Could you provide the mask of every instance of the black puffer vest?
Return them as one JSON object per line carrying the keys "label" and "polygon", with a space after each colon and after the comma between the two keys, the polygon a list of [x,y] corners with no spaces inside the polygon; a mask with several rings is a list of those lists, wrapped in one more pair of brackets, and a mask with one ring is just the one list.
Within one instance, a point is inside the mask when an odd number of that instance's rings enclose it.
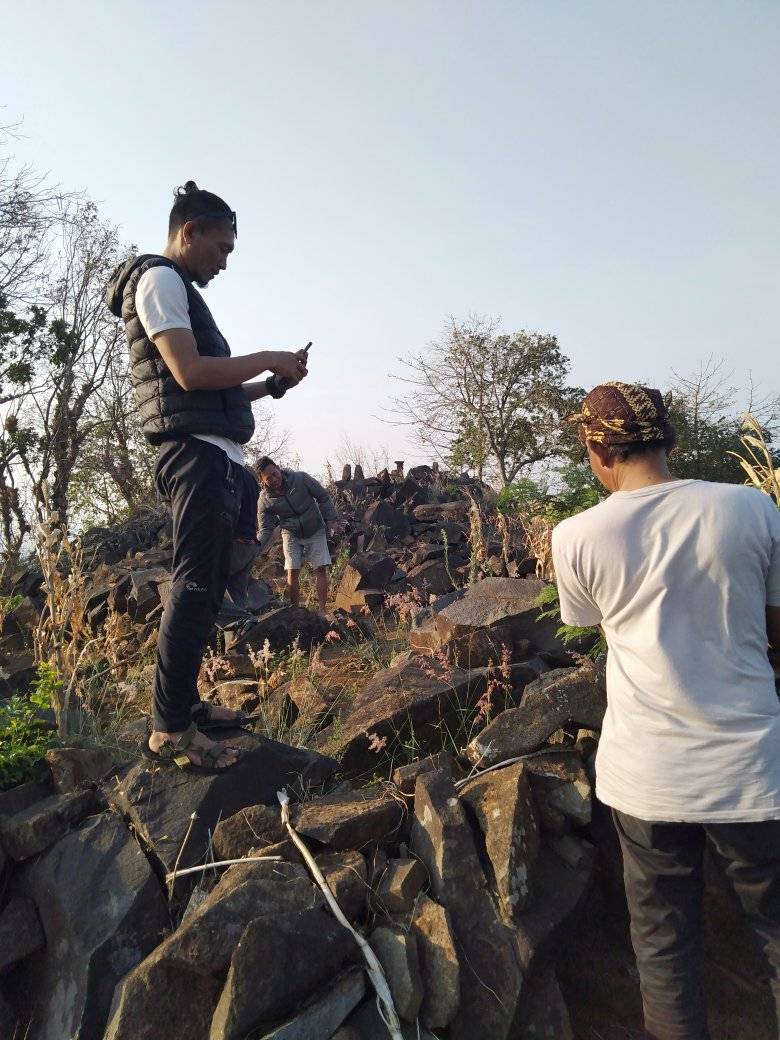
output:
{"label": "black puffer vest", "polygon": [[114,273],[105,293],[105,300],[112,313],[123,318],[130,350],[131,378],[137,397],[144,435],[153,444],[194,434],[220,435],[240,443],[248,442],[254,431],[254,420],[250,403],[240,386],[224,390],[183,390],[167,368],[137,315],[135,297],[138,281],[144,272],[155,266],[169,266],[181,276],[187,292],[190,320],[199,353],[205,356],[230,357],[229,345],[221,334],[204,300],[178,266],[166,257],[155,255],[142,255],[127,262]]}

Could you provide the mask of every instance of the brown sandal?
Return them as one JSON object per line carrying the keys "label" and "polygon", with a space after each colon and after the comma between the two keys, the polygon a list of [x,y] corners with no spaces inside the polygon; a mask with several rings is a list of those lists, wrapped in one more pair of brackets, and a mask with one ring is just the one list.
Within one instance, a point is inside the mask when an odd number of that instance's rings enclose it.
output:
{"label": "brown sandal", "polygon": [[[199,764],[194,763],[186,753],[198,732],[197,725],[193,722],[176,741],[165,741],[156,752],[149,747],[148,738],[143,741],[140,748],[143,757],[160,765],[175,765],[182,769],[202,770],[207,773],[223,773],[237,764],[241,756],[240,750],[220,744],[215,744],[208,748],[197,748],[192,751],[202,759]],[[235,761],[223,766],[217,766],[216,763],[224,753],[232,753],[236,755]]]}

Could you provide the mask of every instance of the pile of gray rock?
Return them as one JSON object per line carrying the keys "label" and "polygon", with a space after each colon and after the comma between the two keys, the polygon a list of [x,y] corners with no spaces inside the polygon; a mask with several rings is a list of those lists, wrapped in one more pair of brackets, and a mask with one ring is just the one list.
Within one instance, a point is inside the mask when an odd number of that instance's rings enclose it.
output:
{"label": "pile of gray rock", "polygon": [[[526,685],[518,707],[503,712],[500,745],[486,728],[462,756],[441,752],[394,769],[390,780],[363,787],[337,777],[346,767],[315,751],[277,744],[250,733],[235,734],[245,751],[239,765],[219,776],[173,771],[142,764],[119,768],[104,752],[60,749],[50,752],[50,779],[0,795],[0,833],[6,872],[0,922],[2,1021],[32,1023],[30,1036],[154,1040],[166,1035],[219,1040],[243,1038],[373,1040],[390,1035],[381,1019],[355,938],[336,921],[282,822],[275,792],[284,786],[293,798],[291,819],[348,919],[368,940],[384,969],[406,1036],[521,1038],[572,1036],[566,1007],[555,977],[556,951],[591,882],[595,853],[585,836],[591,815],[591,731],[604,707],[603,689],[596,669],[550,669]],[[527,725],[507,717],[525,705],[536,726],[530,753]],[[239,861],[190,874],[188,867]],[[572,739],[557,742],[563,726]]]}

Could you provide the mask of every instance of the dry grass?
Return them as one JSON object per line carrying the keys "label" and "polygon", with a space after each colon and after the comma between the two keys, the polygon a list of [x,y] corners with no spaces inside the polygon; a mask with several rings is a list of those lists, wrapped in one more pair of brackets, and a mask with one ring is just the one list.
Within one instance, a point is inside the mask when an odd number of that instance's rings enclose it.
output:
{"label": "dry grass", "polygon": [[756,417],[747,412],[743,417],[743,432],[741,439],[745,454],[729,453],[739,461],[748,478],[747,482],[773,498],[780,508],[780,468],[775,468],[773,458],[767,445],[763,429]]}
{"label": "dry grass", "polygon": [[97,634],[88,627],[85,608],[89,587],[89,575],[86,571],[80,541],[69,538],[58,526],[58,519],[55,513],[36,529],[36,552],[43,575],[44,606],[33,634],[34,657],[40,674],[46,676],[60,739],[115,744],[122,725],[138,713],[147,692],[143,687],[141,669],[153,658],[155,635],[139,648],[132,624],[126,616],[111,612]]}

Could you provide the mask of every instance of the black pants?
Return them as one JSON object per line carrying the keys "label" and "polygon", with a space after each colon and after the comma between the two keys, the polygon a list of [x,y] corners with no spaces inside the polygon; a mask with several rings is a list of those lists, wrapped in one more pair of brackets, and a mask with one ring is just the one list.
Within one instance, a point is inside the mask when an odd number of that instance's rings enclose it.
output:
{"label": "black pants", "polygon": [[170,504],[173,522],[173,582],[159,630],[153,700],[153,724],[157,730],[180,733],[190,725],[192,705],[198,702],[197,681],[204,651],[222,601],[229,575],[233,540],[236,530],[250,529],[250,520],[245,514],[254,508],[251,495],[245,493],[251,475],[214,445],[190,437],[165,443],[160,449],[155,472],[156,485],[162,496]]}
{"label": "black pants", "polygon": [[639,970],[646,1028],[653,1040],[709,1040],[702,986],[703,938],[703,860],[707,839],[735,892],[755,936],[764,968],[771,984],[776,1008],[780,1017],[780,820],[755,823],[718,824],[650,823],[613,810],[623,855],[625,888],[631,919],[631,936]]}

